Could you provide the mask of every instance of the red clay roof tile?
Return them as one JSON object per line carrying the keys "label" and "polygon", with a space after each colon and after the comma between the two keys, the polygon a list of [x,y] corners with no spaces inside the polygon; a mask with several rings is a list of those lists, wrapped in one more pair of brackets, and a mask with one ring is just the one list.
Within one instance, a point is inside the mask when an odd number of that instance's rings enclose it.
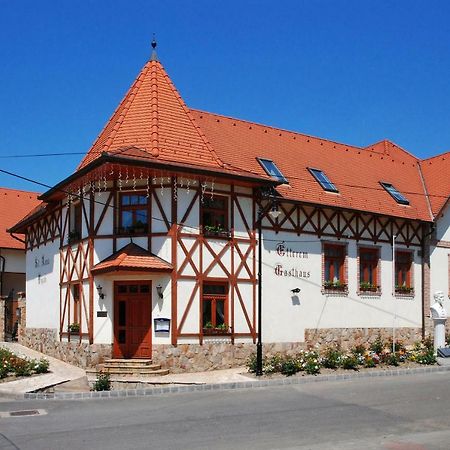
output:
{"label": "red clay roof tile", "polygon": [[17,240],[11,237],[7,230],[24,217],[32,209],[36,207],[41,202],[37,199],[38,193],[4,188],[0,188],[0,248],[24,249],[24,244]]}
{"label": "red clay roof tile", "polygon": [[90,271],[94,274],[105,273],[119,271],[171,272],[172,270],[172,265],[164,260],[133,243],[130,243],[104,260],[95,265]]}

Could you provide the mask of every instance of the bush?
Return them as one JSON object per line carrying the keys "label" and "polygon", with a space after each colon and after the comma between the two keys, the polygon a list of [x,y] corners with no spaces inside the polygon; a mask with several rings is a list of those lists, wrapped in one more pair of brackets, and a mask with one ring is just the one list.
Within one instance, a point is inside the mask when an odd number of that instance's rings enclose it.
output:
{"label": "bush", "polygon": [[380,354],[383,350],[385,346],[381,338],[381,336],[378,336],[376,340],[370,345],[370,350],[375,353]]}
{"label": "bush", "polygon": [[416,361],[420,364],[427,365],[431,365],[436,363],[436,357],[434,353],[434,349],[429,349],[427,348],[416,356]]}
{"label": "bush", "polygon": [[343,353],[340,349],[339,347],[329,347],[327,348],[326,348],[323,356],[321,360],[322,364],[325,368],[336,369],[340,366],[342,358],[343,358]]}
{"label": "bush", "polygon": [[321,368],[319,359],[319,355],[315,350],[310,350],[303,353],[300,361],[302,370],[303,370],[308,374],[314,375],[320,373],[320,368]]}
{"label": "bush", "polygon": [[111,390],[111,384],[110,377],[109,373],[105,373],[99,372],[101,373],[97,373],[97,379],[94,384],[93,386],[93,390],[96,391],[107,391]]}
{"label": "bush", "polygon": [[366,346],[362,344],[360,344],[356,345],[351,349],[351,353],[355,356],[360,356],[365,354],[366,350]]}
{"label": "bush", "polygon": [[293,375],[301,370],[301,367],[297,359],[291,357],[287,357],[284,361],[281,362],[280,368],[280,372],[285,375],[289,376]]}
{"label": "bush", "polygon": [[370,354],[366,354],[364,357],[364,367],[369,368],[371,368],[376,367],[376,366],[379,361],[378,354],[375,359],[374,355]]}
{"label": "bush", "polygon": [[282,365],[285,360],[282,356],[277,354],[269,358],[264,358],[263,361],[263,373],[268,374],[279,372],[281,371]]}
{"label": "bush", "polygon": [[248,368],[248,372],[251,373],[256,373],[257,363],[257,358],[256,353],[252,353],[248,358],[246,364]]}
{"label": "bush", "polygon": [[33,366],[31,362],[24,359],[19,358],[15,357],[13,362],[12,360],[10,363],[10,370],[14,372],[17,376],[31,376],[33,371]]}
{"label": "bush", "polygon": [[342,360],[342,365],[341,363],[342,368],[346,369],[347,370],[358,370],[359,361],[357,357],[353,355],[345,355]]}
{"label": "bush", "polygon": [[395,353],[391,353],[387,355],[386,355],[385,363],[391,366],[398,366],[399,364],[399,356]]}
{"label": "bush", "polygon": [[434,352],[434,341],[432,337],[431,336],[427,336],[423,339],[422,343],[424,347],[428,350],[433,350]]}
{"label": "bush", "polygon": [[33,361],[34,367],[34,372],[37,374],[41,374],[49,372],[49,362],[47,359],[43,358],[39,359],[41,360],[37,360]]}

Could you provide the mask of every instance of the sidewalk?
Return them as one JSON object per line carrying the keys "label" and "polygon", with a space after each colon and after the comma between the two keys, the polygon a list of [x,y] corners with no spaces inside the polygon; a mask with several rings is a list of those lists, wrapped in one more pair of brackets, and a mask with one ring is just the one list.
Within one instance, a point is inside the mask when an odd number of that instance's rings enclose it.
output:
{"label": "sidewalk", "polygon": [[[36,359],[44,357],[49,360],[51,373],[9,382],[0,383],[0,398],[55,399],[77,399],[106,397],[143,396],[198,391],[259,388],[271,385],[285,385],[345,380],[386,376],[416,375],[438,372],[450,372],[450,358],[446,360],[438,358],[438,366],[427,366],[408,369],[394,368],[387,370],[376,370],[364,372],[350,372],[343,374],[321,374],[317,376],[300,376],[258,379],[249,375],[244,367],[203,372],[171,374],[138,380],[138,378],[127,379],[130,383],[143,381],[148,387],[98,392],[87,392],[80,379],[85,378],[86,374],[84,370],[15,343],[0,342],[0,347],[5,347],[17,354]],[[59,391],[52,393],[36,393],[34,391],[61,384]]]}
{"label": "sidewalk", "polygon": [[35,359],[46,358],[50,364],[50,373],[20,379],[8,382],[4,382],[0,383],[0,398],[23,398],[24,394],[30,392],[50,386],[78,379],[85,376],[84,370],[61,361],[28,348],[14,342],[0,342],[0,347],[6,348],[13,352],[19,356],[23,356],[30,359]]}

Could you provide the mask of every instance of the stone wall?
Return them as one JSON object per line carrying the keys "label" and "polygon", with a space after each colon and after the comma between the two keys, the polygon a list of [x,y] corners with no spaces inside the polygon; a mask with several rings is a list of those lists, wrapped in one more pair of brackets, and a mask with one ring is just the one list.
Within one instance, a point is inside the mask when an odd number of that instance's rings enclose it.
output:
{"label": "stone wall", "polygon": [[[357,344],[371,344],[380,336],[385,341],[392,339],[393,333],[392,328],[332,328],[328,329],[305,329],[305,341],[308,346],[313,346],[317,344],[321,346],[336,344],[340,345],[343,349],[347,349]],[[421,328],[397,328],[395,331],[396,341],[400,341],[405,345],[410,345],[422,339],[422,332]]]}
{"label": "stone wall", "polygon": [[[169,369],[171,373],[194,372],[222,369],[245,366],[248,359],[251,354],[256,352],[256,344],[250,343],[240,343],[234,344],[222,342],[208,342],[201,344],[178,344],[177,346],[167,345],[159,345],[153,346],[153,355],[152,359],[154,363],[161,364],[162,368]],[[292,355],[305,348],[304,343],[271,343],[263,345],[263,352],[264,356],[271,356],[277,353]]]}
{"label": "stone wall", "polygon": [[19,343],[33,349],[71,364],[84,368],[93,367],[111,357],[112,351],[112,345],[104,344],[90,344],[86,342],[60,342],[58,338],[58,334],[56,329],[39,328],[25,328],[19,336]]}

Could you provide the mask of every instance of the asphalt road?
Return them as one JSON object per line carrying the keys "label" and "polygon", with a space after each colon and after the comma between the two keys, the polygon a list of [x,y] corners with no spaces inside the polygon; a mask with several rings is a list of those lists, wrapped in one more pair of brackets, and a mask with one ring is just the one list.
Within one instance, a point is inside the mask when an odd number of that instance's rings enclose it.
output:
{"label": "asphalt road", "polygon": [[42,408],[44,415],[0,418],[0,449],[40,450],[65,449],[228,449],[406,449],[450,449],[450,373],[441,373],[372,379],[362,379],[256,389],[202,392],[145,397],[74,401],[57,400],[0,402],[0,412]]}

